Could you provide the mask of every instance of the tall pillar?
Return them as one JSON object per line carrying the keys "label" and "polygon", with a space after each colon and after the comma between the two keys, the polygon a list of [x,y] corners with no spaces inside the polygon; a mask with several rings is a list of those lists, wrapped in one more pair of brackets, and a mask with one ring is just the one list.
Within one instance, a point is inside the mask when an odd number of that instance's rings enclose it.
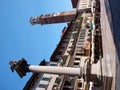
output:
{"label": "tall pillar", "polygon": [[80,68],[66,67],[60,67],[46,66],[35,66],[31,65],[33,66],[29,66],[29,70],[32,72],[43,73],[56,74],[69,75],[75,75],[80,76],[81,74],[80,70],[82,70]]}

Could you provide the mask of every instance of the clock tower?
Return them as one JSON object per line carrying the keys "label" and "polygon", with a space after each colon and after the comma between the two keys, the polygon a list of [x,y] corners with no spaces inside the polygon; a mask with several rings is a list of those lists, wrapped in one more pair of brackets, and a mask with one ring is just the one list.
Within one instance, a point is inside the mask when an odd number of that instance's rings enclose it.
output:
{"label": "clock tower", "polygon": [[41,24],[41,25],[45,24],[49,24],[58,23],[69,22],[74,19],[77,11],[76,10],[72,10],[72,11],[63,12],[59,12],[50,14],[43,14],[37,17],[32,17],[30,18],[30,22],[32,25],[37,24]]}

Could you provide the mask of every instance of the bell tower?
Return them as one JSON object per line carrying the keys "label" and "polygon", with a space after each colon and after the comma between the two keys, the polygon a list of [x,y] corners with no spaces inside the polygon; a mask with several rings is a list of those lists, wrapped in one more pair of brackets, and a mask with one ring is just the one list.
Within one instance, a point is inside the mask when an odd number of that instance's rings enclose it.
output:
{"label": "bell tower", "polygon": [[59,12],[50,14],[43,14],[37,17],[32,17],[30,18],[30,22],[32,25],[37,24],[41,24],[41,25],[45,24],[49,24],[58,23],[69,22],[73,19],[74,19],[76,14],[76,10],[72,10],[72,11],[63,12]]}

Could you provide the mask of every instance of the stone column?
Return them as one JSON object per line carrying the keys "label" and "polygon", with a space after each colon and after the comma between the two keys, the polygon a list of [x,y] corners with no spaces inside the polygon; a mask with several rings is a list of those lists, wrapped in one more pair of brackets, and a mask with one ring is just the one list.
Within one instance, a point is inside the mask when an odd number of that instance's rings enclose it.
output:
{"label": "stone column", "polygon": [[57,74],[68,75],[75,75],[80,76],[81,74],[81,69],[80,68],[66,67],[60,67],[46,66],[36,66],[33,65],[29,66],[29,69],[31,72],[42,73]]}

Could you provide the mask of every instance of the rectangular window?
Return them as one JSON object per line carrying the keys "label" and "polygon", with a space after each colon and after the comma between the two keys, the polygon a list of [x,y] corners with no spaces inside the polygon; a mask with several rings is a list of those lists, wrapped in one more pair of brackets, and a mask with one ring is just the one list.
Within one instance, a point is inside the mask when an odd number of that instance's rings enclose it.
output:
{"label": "rectangular window", "polygon": [[69,41],[70,40],[66,40],[62,41],[62,43],[68,43]]}
{"label": "rectangular window", "polygon": [[75,58],[75,60],[80,60],[80,58]]}
{"label": "rectangular window", "polygon": [[73,43],[73,41],[70,42]]}
{"label": "rectangular window", "polygon": [[84,39],[81,39],[77,42],[84,42]]}
{"label": "rectangular window", "polygon": [[85,37],[85,34],[81,34],[80,37],[80,39]]}
{"label": "rectangular window", "polygon": [[83,46],[83,43],[79,42],[81,43],[78,43],[78,46]]}
{"label": "rectangular window", "polygon": [[80,36],[79,39],[84,39],[86,37]]}
{"label": "rectangular window", "polygon": [[82,83],[78,83],[78,87],[82,87]]}
{"label": "rectangular window", "polygon": [[47,81],[51,80],[49,79],[51,78],[43,77],[42,80]]}
{"label": "rectangular window", "polygon": [[74,65],[79,65],[79,63],[74,62]]}
{"label": "rectangular window", "polygon": [[45,23],[48,23],[48,21],[49,20],[45,19]]}
{"label": "rectangular window", "polygon": [[52,64],[51,62],[50,66],[57,66],[57,64]]}
{"label": "rectangular window", "polygon": [[79,56],[84,54],[80,53],[76,53],[76,55],[77,55]]}
{"label": "rectangular window", "polygon": [[80,45],[77,45],[76,48],[78,48],[82,49],[84,47]]}
{"label": "rectangular window", "polygon": [[38,88],[39,87],[42,88],[46,88],[47,85],[43,84],[39,84]]}
{"label": "rectangular window", "polygon": [[68,47],[71,49],[74,47],[72,46]]}

